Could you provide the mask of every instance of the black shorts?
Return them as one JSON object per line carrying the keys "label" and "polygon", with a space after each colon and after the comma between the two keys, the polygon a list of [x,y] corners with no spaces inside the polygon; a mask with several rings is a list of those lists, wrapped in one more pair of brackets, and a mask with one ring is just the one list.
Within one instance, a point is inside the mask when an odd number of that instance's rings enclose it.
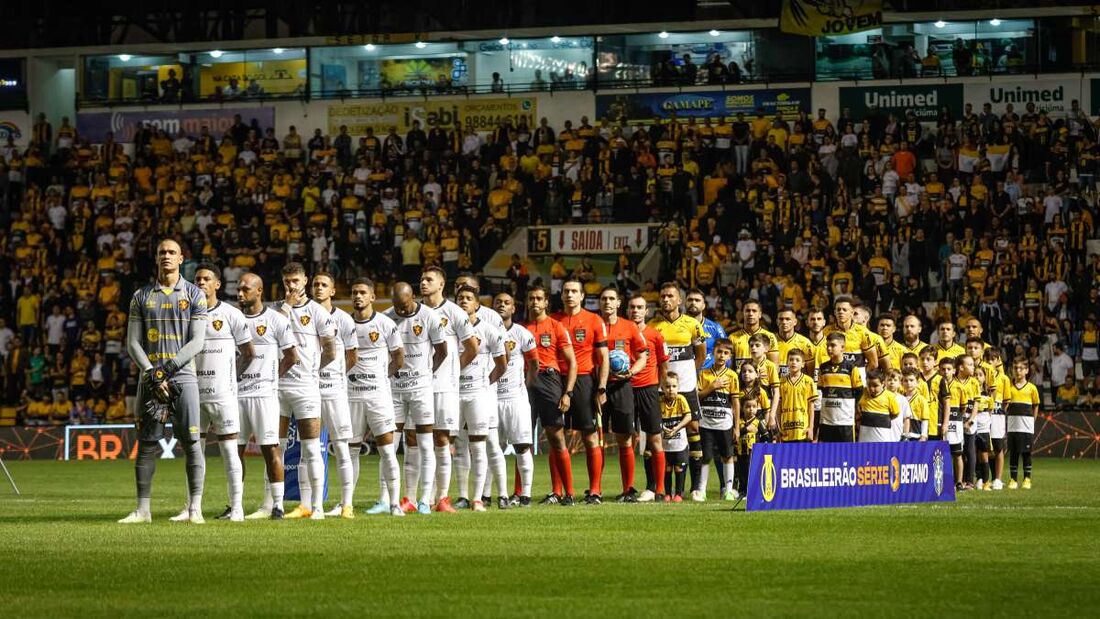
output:
{"label": "black shorts", "polygon": [[701,418],[701,407],[699,398],[696,390],[691,390],[693,391],[680,393],[680,395],[684,396],[688,403],[691,413],[691,420],[698,422]]}
{"label": "black shorts", "polygon": [[635,426],[635,398],[632,386],[627,380],[619,382],[609,382],[607,389],[607,400],[602,409],[602,425],[605,433],[609,431],[618,434],[632,434]]}
{"label": "black shorts", "polygon": [[963,455],[964,451],[964,441],[957,444],[949,443],[950,450],[951,456],[959,456]]}
{"label": "black shorts", "polygon": [[733,442],[731,430],[717,430],[704,428],[700,428],[700,435],[704,460],[711,460],[728,458],[734,456]]}
{"label": "black shorts", "polygon": [[687,464],[688,458],[688,454],[687,450],[682,450],[678,451],[665,451],[665,459],[666,467],[672,466],[673,467],[681,467]]}
{"label": "black shorts", "polygon": [[648,434],[661,434],[663,429],[659,401],[659,394],[657,385],[633,388],[634,408],[636,423],[639,430]]}
{"label": "black shorts", "polygon": [[570,406],[565,415],[565,425],[567,429],[585,432],[591,432],[596,430],[594,393],[594,381],[592,375],[577,375],[573,395],[570,399]]}
{"label": "black shorts", "polygon": [[1007,432],[1008,451],[1014,453],[1030,453],[1034,434],[1023,432]]}
{"label": "black shorts", "polygon": [[991,439],[988,433],[979,433],[975,435],[975,443],[977,452],[982,453],[988,453],[992,451]]}
{"label": "black shorts", "polygon": [[994,454],[999,454],[1004,453],[1006,446],[1006,438],[1000,438],[998,439],[991,439],[992,450]]}
{"label": "black shorts", "polygon": [[563,393],[562,377],[560,373],[552,369],[549,369],[538,373],[529,389],[529,393],[532,412],[544,428],[562,427],[564,423],[564,415],[559,409],[559,402]]}
{"label": "black shorts", "polygon": [[[174,402],[171,419],[172,429],[172,436],[184,444],[196,443],[200,437],[199,421],[200,417],[198,384],[193,381],[179,382],[172,380],[180,389],[180,394]],[[145,399],[152,396],[144,393],[144,386],[140,386],[137,395],[136,415],[138,424],[138,436],[140,441],[155,442],[166,438],[165,431],[167,424],[157,421],[146,414]]]}
{"label": "black shorts", "polygon": [[842,426],[823,424],[819,426],[818,441],[825,443],[849,443],[854,442],[854,430],[852,426]]}

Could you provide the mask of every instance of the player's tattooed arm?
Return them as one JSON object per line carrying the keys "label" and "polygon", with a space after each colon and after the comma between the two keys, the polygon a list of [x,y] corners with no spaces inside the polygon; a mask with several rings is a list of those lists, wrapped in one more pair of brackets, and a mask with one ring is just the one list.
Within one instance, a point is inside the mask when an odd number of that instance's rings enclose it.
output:
{"label": "player's tattooed arm", "polygon": [[337,342],[335,336],[321,336],[321,345],[322,349],[320,361],[320,367],[326,367],[337,358]]}
{"label": "player's tattooed arm", "polygon": [[[433,372],[437,371],[447,357],[447,349],[448,349],[446,341],[444,341],[433,345],[433,349],[432,370]],[[476,346],[474,349],[476,355]],[[470,338],[475,340],[476,343],[476,338]]]}
{"label": "player's tattooed arm", "polygon": [[278,373],[280,377],[284,376],[298,361],[299,357],[296,348],[292,347],[282,350],[282,357],[281,357],[278,369]]}
{"label": "player's tattooed arm", "polygon": [[255,356],[255,351],[252,341],[249,341],[242,344],[238,345],[238,353],[236,357],[235,368],[238,376],[244,372],[244,370],[248,368]]}

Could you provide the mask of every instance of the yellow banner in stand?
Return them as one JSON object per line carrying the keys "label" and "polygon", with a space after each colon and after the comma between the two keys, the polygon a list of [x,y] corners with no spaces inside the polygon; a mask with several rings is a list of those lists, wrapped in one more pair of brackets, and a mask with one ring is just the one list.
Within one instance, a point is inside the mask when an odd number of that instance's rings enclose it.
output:
{"label": "yellow banner in stand", "polygon": [[337,135],[340,125],[347,125],[349,134],[356,136],[365,135],[367,127],[373,127],[375,134],[381,136],[387,134],[390,127],[394,127],[402,138],[417,120],[425,131],[437,125],[449,130],[459,121],[464,128],[471,127],[479,131],[491,131],[504,121],[517,125],[521,118],[526,118],[529,127],[537,125],[537,97],[513,97],[508,98],[479,98],[463,99],[433,98],[427,101],[420,100],[385,102],[331,104],[328,109],[328,126],[330,135]]}
{"label": "yellow banner in stand", "polygon": [[883,27],[882,0],[783,0],[780,18],[780,29],[784,32],[814,37],[843,35]]}

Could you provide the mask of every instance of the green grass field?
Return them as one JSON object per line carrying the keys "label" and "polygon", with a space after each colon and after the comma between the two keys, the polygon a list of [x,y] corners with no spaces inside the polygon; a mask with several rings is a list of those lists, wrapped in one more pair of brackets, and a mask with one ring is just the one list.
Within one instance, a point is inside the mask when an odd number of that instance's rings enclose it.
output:
{"label": "green grass field", "polygon": [[[330,613],[417,617],[494,616],[700,616],[819,615],[984,617],[989,615],[1086,616],[1100,605],[1100,461],[1037,460],[1033,491],[965,492],[955,504],[765,513],[732,512],[726,502],[550,507],[419,517],[361,516],[355,520],[216,522],[226,496],[221,462],[213,457],[208,464],[206,525],[173,524],[165,520],[183,504],[184,488],[182,461],[161,462],[154,490],[154,525],[125,526],[114,523],[133,508],[133,474],[131,462],[8,462],[24,495],[15,498],[0,477],[0,615],[14,617],[183,616],[281,616]],[[245,509],[254,509],[261,492],[260,460],[249,459]],[[373,496],[376,458],[364,458],[359,501],[364,507]],[[609,494],[618,485],[617,461],[610,457],[604,481]],[[536,492],[548,486],[545,460],[539,458]],[[573,460],[578,480],[584,476],[583,458]]]}

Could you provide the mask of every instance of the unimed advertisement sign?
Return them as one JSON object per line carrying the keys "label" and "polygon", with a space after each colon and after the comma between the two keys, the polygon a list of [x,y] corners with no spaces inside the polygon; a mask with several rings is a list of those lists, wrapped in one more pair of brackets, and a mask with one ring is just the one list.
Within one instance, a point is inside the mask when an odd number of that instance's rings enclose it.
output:
{"label": "unimed advertisement sign", "polygon": [[1069,77],[1065,79],[1033,79],[1023,78],[1007,80],[999,79],[990,82],[968,83],[965,90],[966,102],[971,103],[975,112],[980,112],[984,103],[990,103],[993,112],[999,115],[1004,113],[1007,105],[1012,104],[1016,114],[1023,114],[1028,103],[1034,103],[1036,111],[1046,111],[1049,116],[1057,118],[1065,115],[1071,108],[1072,100],[1081,100],[1082,90],[1082,81],[1080,77]]}
{"label": "unimed advertisement sign", "polygon": [[859,119],[864,117],[875,107],[882,114],[894,114],[899,120],[904,118],[907,111],[911,109],[919,120],[929,122],[935,121],[942,107],[947,107],[956,118],[962,115],[964,90],[962,84],[929,84],[923,85],[852,87],[839,87],[839,100],[841,108],[850,108],[854,118]]}

